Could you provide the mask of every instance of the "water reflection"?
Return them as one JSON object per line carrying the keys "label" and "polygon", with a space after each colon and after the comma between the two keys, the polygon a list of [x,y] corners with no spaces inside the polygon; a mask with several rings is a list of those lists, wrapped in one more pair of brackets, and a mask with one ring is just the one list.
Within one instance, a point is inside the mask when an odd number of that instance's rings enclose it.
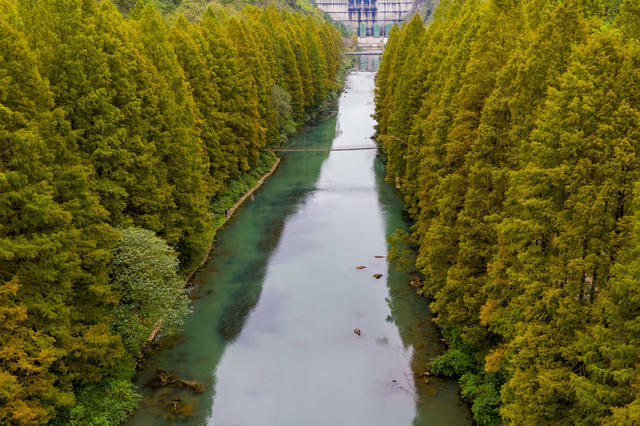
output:
{"label": "water reflection", "polygon": [[[423,375],[429,362],[444,350],[444,346],[440,341],[439,333],[431,321],[432,317],[428,309],[428,301],[424,298],[416,295],[414,289],[407,284],[413,276],[405,271],[400,271],[390,265],[387,283],[389,290],[389,307],[391,311],[391,320],[397,325],[404,346],[412,349],[411,369],[413,373],[413,387],[416,393],[416,416],[413,422],[413,426],[440,425],[458,425],[471,424],[469,414],[458,394],[458,386],[455,381],[439,379],[434,377],[427,378]],[[378,197],[384,213],[386,235],[392,235],[397,229],[408,230],[407,224],[402,220],[402,203],[393,186],[384,181],[385,171],[381,161],[376,159],[375,169]]]}
{"label": "water reflection", "polygon": [[[137,379],[141,386],[159,367],[204,383],[205,390],[201,395],[181,390],[164,389],[154,392],[144,388],[145,402],[130,424],[206,424],[229,426],[370,425],[468,424],[468,416],[457,395],[455,382],[435,381],[428,385],[416,376],[428,361],[441,350],[424,299],[416,298],[408,284],[409,275],[389,268],[383,257],[387,252],[386,236],[402,226],[401,203],[393,188],[383,182],[384,170],[374,151],[286,153],[279,169],[218,236],[214,257],[197,277],[194,310],[179,341],[153,355]],[[340,101],[338,117],[319,123],[290,142],[291,146],[338,147],[371,144],[374,74],[370,71],[352,72]],[[166,418],[162,406],[173,398],[181,398],[191,407],[189,416]],[[374,71],[380,58],[361,56],[357,68]]]}
{"label": "water reflection", "polygon": [[[375,151],[332,152],[323,164],[316,188],[287,220],[277,247],[269,260],[261,299],[251,312],[236,340],[228,346],[216,369],[216,392],[208,423],[212,425],[303,425],[410,424],[415,414],[413,381],[410,368],[411,348],[404,347],[395,324],[386,321],[389,311],[385,280],[376,280],[372,274],[387,274],[387,262],[374,256],[386,254],[384,223],[377,197],[373,167]],[[349,77],[346,93],[340,100],[337,134],[332,146],[339,147],[371,144],[369,137],[373,129],[371,96],[373,87],[373,73],[355,72]],[[358,264],[367,264],[366,270],[356,270]],[[292,159],[308,154],[293,152]],[[354,334],[354,329],[361,329],[361,335]]]}
{"label": "water reflection", "polygon": [[[215,392],[216,379],[213,374],[228,344],[237,338],[244,325],[249,314],[261,297],[265,273],[271,256],[279,241],[286,219],[305,203],[305,198],[313,191],[323,162],[328,156],[328,152],[314,152],[293,158],[287,154],[283,155],[280,167],[268,181],[268,188],[261,189],[252,200],[243,205],[228,225],[218,233],[212,259],[194,280],[194,311],[185,325],[184,332],[177,338],[165,343],[166,347],[154,353],[146,360],[145,367],[139,372],[136,383],[144,395],[143,403],[129,423],[133,425],[170,424],[204,424],[211,413],[211,401]],[[205,392],[197,394],[179,389],[161,389],[154,391],[143,385],[159,368],[174,372],[180,376],[197,380],[205,385]],[[336,133],[336,118],[331,118],[316,126],[307,128],[298,136],[289,142],[293,145],[329,147]],[[168,418],[164,405],[178,397],[188,403],[189,417]]]}
{"label": "water reflection", "polygon": [[356,66],[359,71],[376,72],[379,66],[381,59],[381,55],[361,55],[356,57],[357,59],[358,57]]}

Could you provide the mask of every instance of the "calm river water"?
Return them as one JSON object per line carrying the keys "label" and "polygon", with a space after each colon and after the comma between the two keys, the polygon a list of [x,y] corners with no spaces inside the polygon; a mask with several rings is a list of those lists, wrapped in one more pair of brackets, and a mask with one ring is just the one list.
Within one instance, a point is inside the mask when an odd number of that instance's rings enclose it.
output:
{"label": "calm river water", "polygon": [[[402,204],[393,187],[383,182],[384,168],[373,151],[285,153],[278,170],[218,235],[212,259],[196,279],[194,310],[181,334],[173,344],[152,354],[137,380],[145,399],[129,425],[180,424],[234,426],[343,426],[470,425],[469,414],[458,395],[455,381],[433,379],[426,385],[420,375],[428,362],[443,349],[430,319],[427,303],[407,285],[411,277],[375,257],[387,255],[387,236],[406,226],[401,219]],[[338,116],[308,128],[287,144],[293,147],[344,147],[371,146],[374,78],[372,58],[362,61],[361,70],[352,72],[341,97]],[[204,393],[170,389],[150,390],[143,385],[158,367],[204,383]],[[176,397],[188,402],[189,417],[169,418],[162,406]],[[354,328],[361,329],[361,337],[354,334]],[[374,273],[384,274],[380,280],[373,277]],[[366,265],[366,269],[356,270],[357,265]]]}

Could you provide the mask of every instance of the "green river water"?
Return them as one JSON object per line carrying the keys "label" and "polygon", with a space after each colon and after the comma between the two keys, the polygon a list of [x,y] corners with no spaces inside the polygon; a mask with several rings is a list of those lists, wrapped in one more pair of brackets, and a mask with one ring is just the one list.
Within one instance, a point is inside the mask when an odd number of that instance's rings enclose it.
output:
{"label": "green river water", "polygon": [[[401,219],[402,203],[392,186],[384,183],[384,167],[373,151],[343,151],[339,152],[295,152],[283,154],[280,167],[251,200],[247,200],[223,230],[219,231],[211,260],[195,279],[193,311],[180,336],[148,358],[136,381],[145,398],[129,425],[176,424],[234,426],[342,426],[464,425],[471,423],[468,411],[460,399],[455,381],[432,378],[427,385],[421,375],[427,363],[444,349],[431,322],[427,302],[409,286],[410,274],[398,271],[377,256],[386,256],[389,247],[385,237],[406,226]],[[363,59],[360,70],[349,74],[336,117],[307,128],[287,144],[292,147],[350,147],[371,145],[375,60]],[[143,385],[160,368],[200,382],[206,387],[203,393],[167,388],[154,391]],[[186,401],[189,415],[171,418],[162,406],[176,397]],[[373,273],[383,274],[382,279],[374,279]],[[354,328],[361,329],[361,336],[354,335]],[[366,265],[367,269],[357,270],[357,265]]]}

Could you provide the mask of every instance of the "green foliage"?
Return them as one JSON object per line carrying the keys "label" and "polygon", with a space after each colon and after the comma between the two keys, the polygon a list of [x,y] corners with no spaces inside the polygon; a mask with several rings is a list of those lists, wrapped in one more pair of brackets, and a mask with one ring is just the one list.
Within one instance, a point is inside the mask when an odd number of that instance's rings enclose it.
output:
{"label": "green foliage", "polygon": [[499,409],[501,401],[500,392],[500,388],[504,381],[500,375],[483,372],[479,374],[475,374],[468,372],[460,376],[461,394],[463,398],[473,401],[472,412],[474,420],[480,425],[493,425],[500,424]]}
{"label": "green foliage", "polygon": [[[343,34],[349,31],[344,25],[332,22],[330,16],[317,8],[314,1],[310,0],[144,0],[153,6],[170,20],[174,19],[180,15],[184,15],[189,21],[195,22],[200,21],[205,14],[208,8],[222,8],[230,12],[234,10],[241,10],[248,6],[252,6],[263,8],[271,5],[278,8],[314,16],[321,19],[331,22]],[[125,16],[134,8],[138,0],[115,0],[114,2]]]}
{"label": "green foliage", "polygon": [[[178,0],[145,0],[150,4],[154,6],[159,11],[164,14],[170,13],[176,9],[184,1]],[[117,6],[120,11],[121,12],[126,15],[133,9],[140,0],[113,0],[113,4]]]}
{"label": "green foliage", "polygon": [[277,85],[271,87],[270,108],[275,112],[276,118],[275,118],[280,124],[278,131],[280,140],[284,142],[288,136],[295,134],[296,128],[295,122],[292,115],[291,101],[291,97],[288,92]]}
{"label": "green foliage", "polygon": [[273,152],[262,152],[257,166],[248,172],[240,176],[230,183],[227,188],[213,199],[211,205],[211,209],[214,219],[213,223],[215,228],[219,227],[226,221],[225,210],[227,210],[235,204],[241,196],[248,192],[248,190],[254,187],[260,178],[270,171],[274,164],[276,157]]}
{"label": "green foliage", "polygon": [[132,372],[128,372],[128,375],[122,378],[109,378],[97,384],[88,386],[82,389],[77,396],[76,401],[76,405],[70,410],[68,425],[79,426],[89,425],[102,426],[115,425],[124,422],[135,410],[140,400],[140,396],[135,392],[135,388],[130,379]]}
{"label": "green foliage", "polygon": [[388,262],[395,264],[397,269],[400,270],[410,271],[415,263],[414,249],[410,234],[404,231],[398,229],[394,234],[390,235],[387,239],[390,244],[390,249],[387,258]]}
{"label": "green foliage", "polygon": [[[209,11],[198,25],[178,16],[173,26],[163,19],[152,2],[139,1],[126,20],[112,2],[56,0],[0,0],[0,424],[119,424],[138,402],[130,382],[141,347],[156,328],[166,334],[175,331],[188,311],[188,300],[182,289],[184,276],[205,256],[221,214],[215,207],[225,193],[235,198],[275,157],[260,151],[269,143],[280,143],[335,96],[342,45],[339,32],[321,19],[273,9],[248,8],[231,16],[223,10]],[[129,10],[133,2],[119,1],[119,8]]]}
{"label": "green foliage", "polygon": [[640,158],[636,143],[640,138],[637,1],[458,1],[443,1],[426,29],[416,20],[392,31],[376,81],[377,136],[387,163],[387,179],[400,187],[414,224],[412,238],[418,245],[417,265],[425,278],[423,290],[452,349],[435,361],[438,373],[460,376],[463,395],[471,400],[476,423],[571,424],[628,423],[637,417],[638,388],[636,384],[640,355],[629,315],[637,315],[631,288],[638,285],[630,255],[635,246],[637,204],[633,191],[640,177]]}
{"label": "green foliage", "polygon": [[100,204],[92,178],[93,171],[83,160],[78,150],[77,133],[66,119],[64,111],[54,106],[52,93],[40,73],[38,58],[28,44],[22,20],[12,2],[1,1],[0,9],[0,79],[3,83],[0,92],[0,267],[1,310],[4,317],[0,352],[2,357],[0,375],[4,384],[0,414],[4,422],[19,424],[45,423],[61,410],[74,404],[73,386],[99,382],[104,372],[114,368],[123,351],[119,338],[109,330],[109,307],[118,297],[109,284],[108,268],[110,253],[117,235],[106,222],[107,212]]}
{"label": "green foliage", "polygon": [[460,376],[473,368],[475,363],[472,357],[466,353],[460,350],[453,349],[448,351],[434,359],[431,364],[433,373],[447,377]]}
{"label": "green foliage", "polygon": [[111,271],[112,283],[121,295],[120,301],[114,308],[114,329],[120,335],[128,352],[137,355],[156,326],[162,334],[169,335],[179,330],[184,318],[190,311],[188,297],[181,278],[178,274],[178,262],[176,252],[151,231],[138,228],[125,228],[120,231],[121,239],[114,251]]}

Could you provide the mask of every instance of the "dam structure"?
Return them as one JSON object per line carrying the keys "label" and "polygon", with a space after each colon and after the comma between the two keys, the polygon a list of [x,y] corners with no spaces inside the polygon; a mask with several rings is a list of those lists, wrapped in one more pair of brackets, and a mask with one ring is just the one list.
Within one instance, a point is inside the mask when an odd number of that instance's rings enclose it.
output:
{"label": "dam structure", "polygon": [[339,22],[350,28],[360,37],[386,37],[394,23],[399,24],[416,11],[420,0],[316,0],[317,6],[331,16],[334,21]]}

